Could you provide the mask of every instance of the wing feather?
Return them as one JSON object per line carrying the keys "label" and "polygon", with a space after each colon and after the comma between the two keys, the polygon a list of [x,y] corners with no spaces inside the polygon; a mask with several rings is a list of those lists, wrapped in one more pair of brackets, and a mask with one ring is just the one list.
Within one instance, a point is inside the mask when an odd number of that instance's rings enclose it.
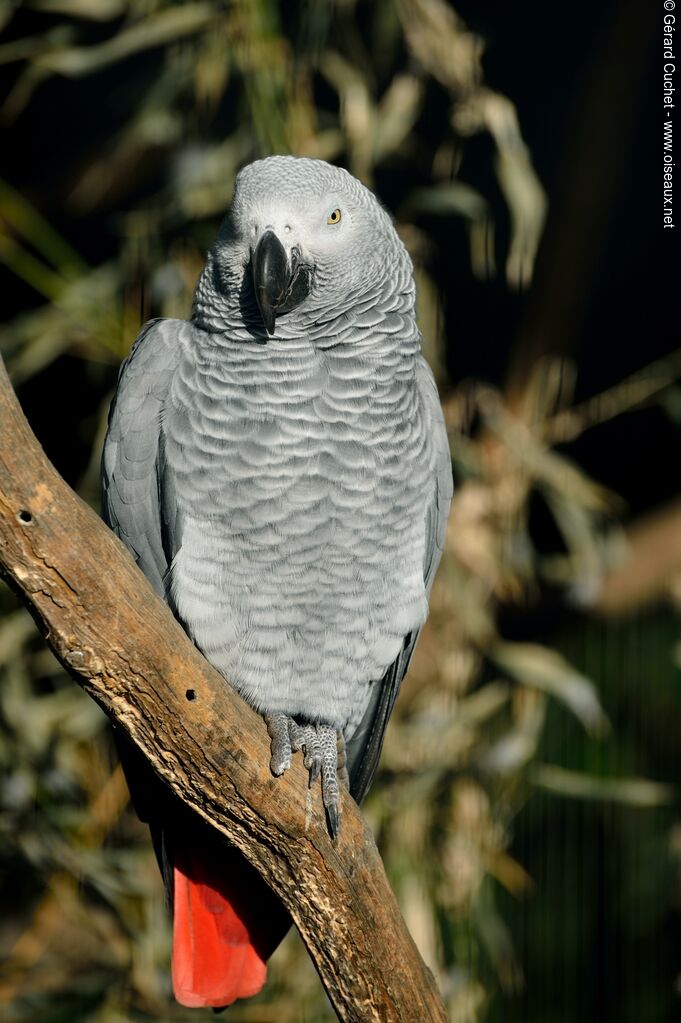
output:
{"label": "wing feather", "polygon": [[[188,327],[184,321],[154,320],[145,325],[120,370],[116,394],[111,406],[102,460],[102,516],[130,551],[142,571],[162,598],[168,599],[164,580],[173,556],[180,543],[180,532],[175,501],[169,498],[173,492],[173,480],[164,459],[162,418],[173,374],[180,356],[183,338]],[[172,868],[166,856],[164,834],[156,822],[163,815],[161,810],[171,798],[145,759],[120,730],[115,729],[114,733],[135,808],[140,818],[150,824],[154,844],[168,894],[172,899]]]}
{"label": "wing feather", "polygon": [[102,463],[103,517],[112,530],[120,537],[160,596],[166,598],[165,579],[171,560],[180,543],[180,532],[175,501],[162,500],[162,495],[173,493],[173,483],[163,456],[162,418],[171,380],[181,352],[184,334],[190,325],[178,320],[153,320],[145,325],[120,370],[116,395],[111,407]]}
{"label": "wing feather", "polygon": [[[425,516],[425,539],[424,580],[427,594],[430,595],[434,578],[444,547],[446,529],[453,490],[451,459],[447,434],[434,378],[425,360],[421,359],[417,366],[417,384],[422,404],[424,428],[428,431],[434,463],[433,487]],[[359,727],[346,746],[347,763],[350,779],[350,791],[357,802],[361,802],[369,788],[379,761],[387,724],[420,634],[420,628],[406,636],[400,653],[381,680],[375,687],[370,704]]]}

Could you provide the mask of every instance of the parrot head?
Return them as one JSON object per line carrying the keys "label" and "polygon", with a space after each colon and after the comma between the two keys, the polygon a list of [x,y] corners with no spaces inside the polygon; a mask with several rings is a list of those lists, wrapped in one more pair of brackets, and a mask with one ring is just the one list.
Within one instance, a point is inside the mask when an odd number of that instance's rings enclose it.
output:
{"label": "parrot head", "polygon": [[411,281],[411,263],[390,217],[373,194],[347,171],[316,159],[273,156],[247,165],[237,176],[233,202],[208,261],[207,271],[213,274],[213,299],[239,300],[242,319],[262,334],[262,326],[271,337],[281,321],[301,326],[355,307],[364,295],[378,289],[386,278],[401,267],[400,280]]}

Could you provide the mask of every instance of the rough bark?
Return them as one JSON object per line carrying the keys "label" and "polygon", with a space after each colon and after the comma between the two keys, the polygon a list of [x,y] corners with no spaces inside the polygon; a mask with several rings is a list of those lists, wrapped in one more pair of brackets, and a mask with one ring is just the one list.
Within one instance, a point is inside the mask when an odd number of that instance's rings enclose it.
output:
{"label": "rough bark", "polygon": [[343,798],[341,836],[333,842],[328,835],[318,786],[309,791],[299,755],[285,776],[276,780],[269,772],[269,743],[264,723],[207,663],[148,584],[121,543],[63,481],[47,459],[24,418],[0,360],[0,571],[25,601],[54,653],[72,676],[121,727],[177,795],[208,822],[229,837],[281,897],[298,928],[339,1018],[345,1021],[444,1021],[447,1017],[433,977],[421,959],[403,921],[368,826],[348,794]]}

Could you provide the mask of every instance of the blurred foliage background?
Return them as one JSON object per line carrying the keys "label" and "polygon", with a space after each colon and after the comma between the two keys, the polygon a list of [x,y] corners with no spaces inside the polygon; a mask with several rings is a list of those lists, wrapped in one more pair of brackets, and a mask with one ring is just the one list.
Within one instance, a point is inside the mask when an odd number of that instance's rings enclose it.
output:
{"label": "blurred foliage background", "polygon": [[[681,529],[678,468],[681,358],[670,320],[657,324],[666,286],[657,261],[671,257],[671,239],[662,236],[652,125],[658,108],[654,5],[638,0],[548,8],[534,0],[518,5],[427,0],[28,0],[0,0],[0,265],[3,305],[0,345],[29,420],[57,468],[88,502],[98,506],[98,457],[117,368],[144,320],[153,315],[188,316],[195,282],[243,162],[276,151],[339,161],[375,189],[393,213],[416,266],[424,348],[438,378],[451,437],[457,491],[430,620],[389,730],[380,772],[366,806],[409,927],[441,984],[454,1023],[571,1023],[578,1019],[663,1023],[678,1015],[681,992],[681,823],[679,812]],[[119,1023],[200,1018],[169,998],[169,922],[146,830],[133,815],[105,718],[45,651],[28,616],[4,587],[0,592],[0,1016],[13,1023]],[[290,1023],[333,1018],[316,975],[296,934],[276,952],[264,994],[226,1012],[235,1021]]]}

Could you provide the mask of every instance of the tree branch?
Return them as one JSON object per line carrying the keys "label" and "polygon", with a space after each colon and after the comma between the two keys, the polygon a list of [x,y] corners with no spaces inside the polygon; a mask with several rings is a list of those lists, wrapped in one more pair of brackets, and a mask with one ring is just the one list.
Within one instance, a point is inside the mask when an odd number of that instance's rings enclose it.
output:
{"label": "tree branch", "polygon": [[299,930],[339,1018],[345,1021],[446,1021],[446,1013],[429,969],[424,965],[402,919],[369,828],[350,796],[343,797],[341,834],[335,842],[329,838],[318,786],[309,791],[300,757],[281,779],[269,774],[269,744],[264,723],[203,658],[137,568],[124,547],[57,474],[34,437],[20,409],[0,359],[0,571],[24,600],[51,648],[68,671],[126,733],[180,799],[232,841],[280,896]]}

